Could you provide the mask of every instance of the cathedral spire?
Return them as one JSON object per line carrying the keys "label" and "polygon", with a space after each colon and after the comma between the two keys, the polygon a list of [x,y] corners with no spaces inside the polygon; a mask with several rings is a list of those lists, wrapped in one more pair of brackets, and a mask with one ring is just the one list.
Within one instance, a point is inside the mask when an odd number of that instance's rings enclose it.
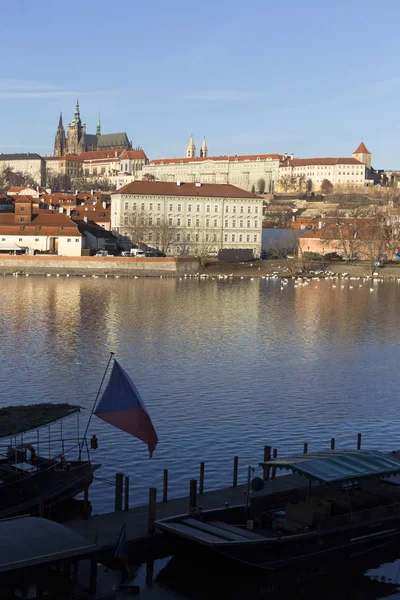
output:
{"label": "cathedral spire", "polygon": [[66,149],[66,141],[65,132],[62,119],[62,113],[60,112],[59,122],[55,138],[54,149],[54,156],[64,156]]}
{"label": "cathedral spire", "polygon": [[58,127],[59,131],[61,129],[64,129],[63,124],[62,116],[62,112],[60,112],[60,115]]}
{"label": "cathedral spire", "polygon": [[100,111],[98,114],[98,118],[96,131],[96,135],[99,136],[101,135],[101,131],[100,116]]}
{"label": "cathedral spire", "polygon": [[192,133],[190,139],[186,152],[186,158],[195,158],[196,156],[196,149],[193,138],[193,134]]}
{"label": "cathedral spire", "polygon": [[80,115],[79,100],[77,96],[77,98],[76,105],[74,113],[74,117],[72,122],[73,124],[81,126],[82,125]]}
{"label": "cathedral spire", "polygon": [[205,158],[209,157],[208,156],[208,150],[206,142],[206,138],[204,136],[200,152],[200,157]]}

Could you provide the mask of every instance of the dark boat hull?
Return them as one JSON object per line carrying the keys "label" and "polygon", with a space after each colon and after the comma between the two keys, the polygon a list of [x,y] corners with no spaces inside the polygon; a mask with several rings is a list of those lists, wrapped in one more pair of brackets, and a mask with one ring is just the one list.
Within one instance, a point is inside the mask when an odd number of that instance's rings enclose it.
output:
{"label": "dark boat hull", "polygon": [[47,511],[53,506],[71,499],[83,491],[86,487],[90,486],[93,480],[93,474],[100,466],[87,462],[71,463],[70,469],[59,469],[39,471],[3,484],[0,488],[0,519],[8,518],[24,514],[39,514],[39,504]]}

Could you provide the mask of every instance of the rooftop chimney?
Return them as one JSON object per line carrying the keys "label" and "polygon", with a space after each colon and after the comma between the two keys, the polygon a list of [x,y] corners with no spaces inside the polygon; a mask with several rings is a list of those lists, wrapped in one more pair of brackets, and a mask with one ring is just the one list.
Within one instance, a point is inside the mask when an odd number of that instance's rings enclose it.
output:
{"label": "rooftop chimney", "polygon": [[202,184],[200,182],[196,182],[195,185],[197,187],[201,187]]}
{"label": "rooftop chimney", "polygon": [[176,184],[177,182],[177,186],[180,186],[181,185],[181,181],[179,180],[177,180]]}
{"label": "rooftop chimney", "polygon": [[87,215],[86,217],[85,215],[83,219],[86,224],[88,221]]}

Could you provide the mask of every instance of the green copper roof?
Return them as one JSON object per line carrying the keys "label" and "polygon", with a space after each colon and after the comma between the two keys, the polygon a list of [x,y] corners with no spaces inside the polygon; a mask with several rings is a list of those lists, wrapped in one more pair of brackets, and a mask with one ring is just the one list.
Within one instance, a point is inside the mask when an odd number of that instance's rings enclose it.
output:
{"label": "green copper roof", "polygon": [[400,474],[400,460],[395,455],[378,451],[356,450],[335,450],[331,451],[292,456],[284,458],[279,458],[260,464],[260,466],[267,466],[290,470],[296,473],[303,475],[309,479],[323,483],[339,483],[349,481]]}

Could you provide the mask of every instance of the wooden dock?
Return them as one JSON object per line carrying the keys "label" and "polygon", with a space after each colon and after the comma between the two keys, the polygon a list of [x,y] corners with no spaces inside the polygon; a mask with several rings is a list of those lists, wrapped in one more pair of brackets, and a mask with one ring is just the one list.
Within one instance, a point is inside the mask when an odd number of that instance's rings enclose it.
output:
{"label": "wooden dock", "polygon": [[[119,534],[124,523],[127,527],[127,537],[130,551],[134,550],[140,558],[140,548],[157,551],[163,544],[164,534],[159,532],[149,533],[149,504],[125,511],[121,510],[110,513],[91,516],[87,520],[79,519],[66,522],[65,525],[85,537],[88,541],[97,545],[99,552],[106,553],[114,550]],[[231,506],[241,504],[246,500],[247,484],[206,492],[201,495],[197,495],[197,507],[202,507],[203,510],[221,508],[228,502]],[[279,492],[308,486],[308,481],[303,477],[293,474],[289,474],[265,481],[264,489],[260,492],[251,492],[251,497],[257,497]],[[179,498],[157,503],[155,518],[160,519],[187,513],[189,509],[189,496]]]}

